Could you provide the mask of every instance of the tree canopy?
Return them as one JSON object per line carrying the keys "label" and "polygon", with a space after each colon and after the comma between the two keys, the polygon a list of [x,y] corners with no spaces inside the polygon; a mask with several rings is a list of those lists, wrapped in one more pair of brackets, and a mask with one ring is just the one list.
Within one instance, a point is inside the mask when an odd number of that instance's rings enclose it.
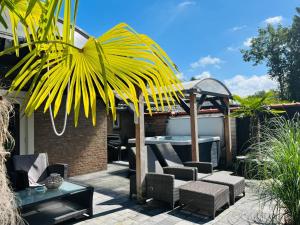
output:
{"label": "tree canopy", "polygon": [[258,29],[258,35],[252,39],[250,49],[245,49],[241,50],[244,61],[248,62],[252,61],[254,66],[265,62],[268,68],[268,72],[270,77],[278,82],[279,88],[280,98],[285,100],[296,101],[300,101],[300,57],[299,59],[300,53],[300,8],[296,8],[297,14],[294,16],[292,25],[289,27],[285,27],[281,25],[275,26],[269,24],[267,27]]}

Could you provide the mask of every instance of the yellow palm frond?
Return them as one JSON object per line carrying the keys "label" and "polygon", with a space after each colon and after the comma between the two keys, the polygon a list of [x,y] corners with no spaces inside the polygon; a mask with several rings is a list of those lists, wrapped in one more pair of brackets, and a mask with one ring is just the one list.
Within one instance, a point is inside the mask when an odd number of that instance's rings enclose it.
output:
{"label": "yellow palm frond", "polygon": [[[95,126],[96,120],[96,101],[97,97],[101,98],[111,112],[115,117],[115,93],[119,95],[126,103],[133,102],[136,113],[138,113],[138,99],[136,91],[137,87],[144,94],[145,100],[149,110],[151,111],[150,102],[150,95],[157,106],[159,101],[156,97],[157,94],[163,107],[163,97],[169,102],[173,102],[173,96],[177,96],[180,83],[176,76],[177,70],[175,65],[164,51],[152,40],[145,35],[141,35],[136,32],[125,23],[121,23],[113,28],[97,39],[92,37],[90,38],[82,49],[72,47],[59,43],[52,44],[46,43],[37,49],[44,49],[41,57],[32,52],[25,61],[16,67],[24,68],[14,80],[10,90],[19,90],[30,82],[32,91],[30,94],[25,111],[29,115],[44,103],[44,111],[48,110],[50,105],[54,102],[54,116],[56,116],[61,105],[63,94],[66,93],[68,82],[70,80],[69,94],[67,100],[67,111],[69,115],[73,107],[75,118],[75,126],[77,126],[80,109],[82,104],[86,118],[92,115],[92,121]],[[67,59],[70,63],[65,63]]]}
{"label": "yellow palm frond", "polygon": [[[2,11],[1,15],[6,15],[8,18],[10,23],[10,27],[12,34],[15,47],[19,45],[19,37],[21,32],[25,36],[26,40],[29,45],[30,51],[32,45],[29,44],[33,41],[37,41],[38,39],[37,34],[37,30],[39,26],[39,22],[42,14],[43,8],[42,3],[38,4],[32,1],[24,0],[4,0],[3,2]],[[16,51],[17,56],[19,55],[19,51],[17,48]]]}

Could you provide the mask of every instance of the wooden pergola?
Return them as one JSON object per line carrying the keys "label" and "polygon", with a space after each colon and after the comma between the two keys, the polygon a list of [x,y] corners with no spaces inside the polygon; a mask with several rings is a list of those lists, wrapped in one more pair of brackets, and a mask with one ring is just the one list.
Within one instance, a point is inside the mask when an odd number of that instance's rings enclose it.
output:
{"label": "wooden pergola", "polygon": [[[184,98],[179,98],[178,103],[187,114],[190,115],[191,132],[192,154],[192,161],[202,161],[199,158],[198,129],[198,113],[204,103],[208,102],[219,110],[224,116],[224,139],[226,151],[226,166],[230,166],[232,163],[232,146],[231,141],[230,118],[229,99],[233,98],[227,87],[221,82],[212,78],[204,78],[204,79],[187,82],[183,82],[181,91],[184,93]],[[145,152],[145,140],[144,117],[144,100],[141,94],[139,96],[139,117],[135,116],[136,151],[136,175],[137,195],[138,199],[142,200],[146,169],[146,161],[144,156]]]}

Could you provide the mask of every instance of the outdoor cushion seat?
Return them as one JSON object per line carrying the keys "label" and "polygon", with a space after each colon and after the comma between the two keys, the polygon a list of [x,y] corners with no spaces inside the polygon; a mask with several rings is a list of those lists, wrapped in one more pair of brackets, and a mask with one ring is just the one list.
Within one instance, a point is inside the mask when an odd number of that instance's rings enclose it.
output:
{"label": "outdoor cushion seat", "polygon": [[[213,173],[213,168],[212,163],[206,162],[182,162],[178,155],[171,144],[169,143],[162,143],[160,144],[151,145],[151,146],[161,165],[165,168],[165,167],[182,168],[188,168],[193,170],[194,172],[194,176],[193,180],[199,180]],[[167,173],[175,175],[175,179],[191,180],[189,176],[184,178],[179,176],[172,171],[164,169],[164,172]]]}
{"label": "outdoor cushion seat", "polygon": [[25,188],[29,186],[37,186],[43,184],[48,176],[52,173],[56,173],[60,174],[63,178],[67,178],[67,165],[65,164],[57,164],[49,165],[48,159],[48,155],[45,153],[38,153],[40,154],[22,155],[17,155],[13,156],[13,168],[16,173],[21,174],[22,174],[23,178],[22,179],[25,183],[24,182],[23,188]]}
{"label": "outdoor cushion seat", "polygon": [[211,175],[212,174],[202,173],[197,173],[197,177],[196,180],[200,180]]}
{"label": "outdoor cushion seat", "polygon": [[232,206],[235,202],[236,197],[242,194],[245,196],[245,179],[244,177],[229,175],[222,173],[216,173],[214,174],[209,176],[202,179],[202,181],[218,184],[225,185],[229,187],[230,197],[230,203]]}
{"label": "outdoor cushion seat", "polygon": [[199,212],[208,216],[210,216],[214,219],[217,210],[226,205],[228,208],[229,204],[229,190],[228,186],[210,183],[199,181],[191,181],[184,185],[179,188],[180,192],[180,204],[188,206],[194,210],[196,209]]}
{"label": "outdoor cushion seat", "polygon": [[178,188],[183,185],[187,183],[186,181],[179,180],[175,179],[174,182],[174,187],[177,188]]}

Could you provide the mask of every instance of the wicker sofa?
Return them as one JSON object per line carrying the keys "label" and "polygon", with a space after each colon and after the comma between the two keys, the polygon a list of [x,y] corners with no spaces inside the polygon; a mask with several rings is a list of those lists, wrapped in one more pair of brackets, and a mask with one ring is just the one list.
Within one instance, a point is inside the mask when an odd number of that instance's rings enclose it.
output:
{"label": "wicker sofa", "polygon": [[38,153],[40,154],[22,155],[16,155],[12,157],[13,163],[13,172],[17,177],[18,184],[15,186],[19,187],[16,189],[24,189],[30,186],[36,186],[40,184],[44,183],[45,179],[52,173],[56,173],[60,174],[63,178],[67,178],[68,168],[68,164],[55,164],[49,165],[47,153]]}

